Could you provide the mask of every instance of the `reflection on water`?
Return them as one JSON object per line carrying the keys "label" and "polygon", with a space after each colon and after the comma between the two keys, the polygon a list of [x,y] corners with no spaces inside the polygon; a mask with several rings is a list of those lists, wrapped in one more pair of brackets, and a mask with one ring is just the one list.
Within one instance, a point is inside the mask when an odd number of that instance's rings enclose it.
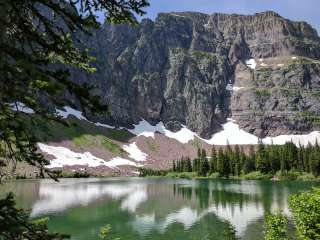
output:
{"label": "reflection on water", "polygon": [[290,215],[287,200],[291,193],[311,188],[315,184],[298,182],[278,182],[210,180],[183,180],[161,179],[130,179],[119,178],[115,179],[65,179],[58,183],[49,180],[10,182],[0,188],[1,192],[14,191],[20,204],[24,207],[30,208],[32,217],[45,216],[50,216],[49,226],[51,230],[69,233],[73,235],[74,239],[95,239],[101,226],[109,223],[112,227],[112,236],[124,239],[221,239],[226,220],[230,221],[235,227],[239,236],[243,239],[261,239],[262,229],[261,225],[264,214],[271,211],[281,210]]}
{"label": "reflection on water", "polygon": [[78,180],[62,180],[62,182],[56,183],[52,183],[52,181],[44,181],[40,183],[39,190],[39,199],[35,202],[31,208],[31,216],[35,217],[42,214],[61,212],[71,207],[80,206],[86,206],[95,201],[109,197],[113,199],[121,199],[121,210],[128,210],[134,212],[139,204],[147,200],[147,195],[146,186],[140,184],[132,183],[120,184],[122,183],[108,184],[101,184],[101,182],[82,182]]}

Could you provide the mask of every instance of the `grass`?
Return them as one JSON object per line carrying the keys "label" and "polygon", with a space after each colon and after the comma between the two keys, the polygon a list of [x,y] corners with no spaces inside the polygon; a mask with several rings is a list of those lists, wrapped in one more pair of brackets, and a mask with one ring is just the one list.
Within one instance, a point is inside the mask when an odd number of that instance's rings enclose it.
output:
{"label": "grass", "polygon": [[124,153],[124,150],[118,145],[113,142],[109,138],[103,137],[102,137],[101,141],[101,145],[108,150],[115,154],[120,154],[120,155]]}
{"label": "grass", "polygon": [[[124,152],[121,147],[116,141],[123,142],[127,142],[133,135],[129,132],[125,130],[112,129],[108,129],[103,127],[98,127],[93,124],[89,122],[79,120],[74,117],[69,117],[65,124],[63,123],[50,120],[45,120],[38,117],[33,117],[33,119],[26,118],[26,123],[29,127],[31,132],[38,137],[40,142],[60,142],[64,140],[69,140],[77,146],[82,148],[99,147],[103,148],[115,154],[120,155]],[[34,128],[35,124],[38,128]]]}
{"label": "grass", "polygon": [[119,130],[113,129],[109,129],[107,134],[106,134],[109,138],[119,141],[126,141],[133,136],[132,134],[125,130]]}
{"label": "grass", "polygon": [[320,64],[320,62],[317,60],[305,57],[299,57],[296,59],[291,59],[287,65],[285,67],[285,72],[287,72],[292,71],[296,69],[297,65],[305,65]]}
{"label": "grass", "polygon": [[146,141],[148,149],[153,152],[157,152],[159,147],[158,146],[155,141],[147,139],[149,140]]}
{"label": "grass", "polygon": [[257,97],[257,98],[265,100],[265,99],[270,97],[271,95],[271,93],[269,89],[255,89],[255,93]]}
{"label": "grass", "polygon": [[96,146],[98,147],[102,147],[115,154],[120,154],[124,153],[124,152],[120,146],[112,141],[112,140],[102,135],[91,135],[85,134],[73,138],[72,141],[74,144],[82,148],[88,148]]}
{"label": "grass", "polygon": [[297,112],[296,116],[302,118],[306,121],[310,121],[314,123],[320,123],[320,115],[316,113],[308,111],[303,111],[305,112]]}
{"label": "grass", "polygon": [[278,171],[276,174],[276,177],[280,180],[296,180],[307,181],[311,181],[320,180],[312,174],[310,173],[295,171],[286,171],[282,172]]}
{"label": "grass", "polygon": [[202,149],[203,147],[203,142],[197,138],[193,139],[195,140],[192,140],[191,144],[193,144],[191,145],[198,149]]}

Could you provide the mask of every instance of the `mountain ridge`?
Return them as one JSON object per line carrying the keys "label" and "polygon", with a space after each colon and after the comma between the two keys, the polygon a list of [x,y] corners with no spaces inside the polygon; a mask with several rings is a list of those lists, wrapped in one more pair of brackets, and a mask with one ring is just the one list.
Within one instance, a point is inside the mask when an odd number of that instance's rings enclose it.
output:
{"label": "mountain ridge", "polygon": [[[72,71],[72,78],[78,83],[93,83],[97,85],[96,93],[101,96],[102,100],[111,106],[111,116],[97,116],[87,113],[89,117],[109,124],[128,126],[145,119],[154,125],[162,120],[167,128],[177,132],[183,124],[206,139],[221,129],[221,124],[226,122],[227,117],[235,118],[243,129],[262,137],[294,133],[306,133],[319,128],[313,122],[300,117],[297,123],[293,120],[300,110],[309,111],[318,118],[320,106],[315,102],[319,100],[316,93],[311,94],[307,92],[318,88],[320,49],[320,40],[315,30],[309,25],[303,22],[292,22],[273,12],[259,13],[251,16],[220,14],[187,13],[178,13],[189,17],[177,17],[177,13],[161,13],[154,21],[143,19],[138,27],[106,24],[100,29],[93,32],[93,38],[80,35],[80,39],[92,49],[92,54],[98,60],[93,64],[97,69],[96,73],[88,75],[78,71]],[[285,99],[283,89],[300,90],[292,97],[301,100],[284,100],[288,106],[281,108],[276,102]],[[283,113],[285,108],[291,110],[296,109],[296,113],[278,117],[277,113]],[[228,84],[243,87],[238,91],[226,91]],[[271,113],[279,119],[277,125],[268,122]],[[254,70],[245,63],[253,58],[257,66]],[[247,110],[250,120],[238,114]],[[275,93],[276,99],[272,103],[273,92],[269,93],[264,91],[280,90]],[[267,116],[259,110],[266,108]],[[262,118],[256,118],[257,114],[262,114]]]}

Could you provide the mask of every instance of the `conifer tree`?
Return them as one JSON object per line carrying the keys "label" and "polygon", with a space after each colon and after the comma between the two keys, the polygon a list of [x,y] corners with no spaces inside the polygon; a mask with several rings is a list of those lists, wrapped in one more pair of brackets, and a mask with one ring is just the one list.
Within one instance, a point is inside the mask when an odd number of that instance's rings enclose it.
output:
{"label": "conifer tree", "polygon": [[200,163],[199,175],[202,176],[206,176],[209,171],[210,166],[209,165],[208,159],[207,158],[205,149],[202,149]]}
{"label": "conifer tree", "polygon": [[192,172],[192,166],[191,161],[189,157],[187,157],[186,160],[186,172]]}
{"label": "conifer tree", "polygon": [[220,148],[219,147],[217,158],[217,171],[221,177],[222,176],[224,175],[224,153],[222,149]]}
{"label": "conifer tree", "polygon": [[217,170],[217,154],[214,146],[213,146],[211,151],[210,162],[210,173],[216,172]]}
{"label": "conifer tree", "polygon": [[235,161],[234,167],[234,171],[233,171],[235,176],[239,176],[241,173],[241,165],[240,154],[241,156],[240,152],[240,148],[239,145],[237,145],[235,146],[234,155],[234,163]]}

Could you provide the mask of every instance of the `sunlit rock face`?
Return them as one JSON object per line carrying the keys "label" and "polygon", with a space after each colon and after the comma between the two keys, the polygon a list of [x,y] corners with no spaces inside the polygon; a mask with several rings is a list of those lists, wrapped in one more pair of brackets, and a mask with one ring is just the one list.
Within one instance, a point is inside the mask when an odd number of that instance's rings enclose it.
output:
{"label": "sunlit rock face", "polygon": [[103,101],[109,104],[112,110],[110,116],[88,116],[92,119],[112,125],[125,125],[137,124],[142,118],[154,125],[161,121],[167,129],[175,132],[184,126],[204,138],[209,138],[222,128],[221,124],[225,123],[227,117],[231,117],[239,123],[240,128],[259,137],[307,133],[320,129],[318,123],[320,107],[318,90],[320,89],[320,66],[318,61],[320,57],[319,38],[315,30],[307,23],[290,21],[273,12],[266,12],[248,16],[241,15],[215,14],[210,15],[198,13],[186,12],[159,14],[155,20],[144,19],[138,27],[104,24],[99,30],[93,31],[92,36],[76,34],[90,49],[97,60],[92,64],[98,69],[93,75],[71,70],[73,80],[80,83],[93,83],[98,87],[93,93],[100,95]]}

